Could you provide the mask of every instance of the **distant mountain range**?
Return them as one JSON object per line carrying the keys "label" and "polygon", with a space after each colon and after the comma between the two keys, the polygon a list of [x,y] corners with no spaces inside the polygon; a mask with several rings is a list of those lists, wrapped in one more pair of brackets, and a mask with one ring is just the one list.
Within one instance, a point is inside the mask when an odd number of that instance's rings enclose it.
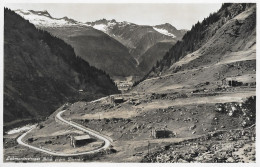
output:
{"label": "distant mountain range", "polygon": [[[168,23],[156,26],[140,25],[123,21],[125,22],[118,22],[115,20],[108,20],[104,19],[93,22],[88,22],[84,23],[67,18],[69,17],[58,18],[54,18],[46,11],[20,10],[14,11],[31,22],[37,27],[43,29],[60,38],[69,44],[73,46],[77,55],[81,57],[92,65],[107,72],[111,77],[122,76],[124,77],[129,76],[142,76],[150,70],[154,63],[162,58],[161,53],[165,54],[169,44],[175,44],[179,39],[180,41],[182,37],[186,32],[186,30],[178,30]],[[143,58],[146,54],[144,53],[159,42],[160,46],[164,44],[167,46],[157,47],[156,48],[161,50],[149,55],[153,61]],[[143,64],[150,64],[145,67],[139,66]],[[155,53],[160,52],[160,55]],[[149,61],[147,62],[140,62],[142,61]]]}
{"label": "distant mountain range", "polygon": [[115,20],[109,20],[103,19],[93,22],[89,22],[85,23],[93,27],[106,33],[120,42],[130,49],[130,53],[134,56],[132,57],[138,58],[146,51],[152,46],[158,42],[166,41],[171,42],[175,42],[180,39],[184,35],[185,31],[181,30],[178,30],[170,24],[168,23],[156,26],[140,25],[135,24],[124,21],[125,22],[118,22]]}
{"label": "distant mountain range", "polygon": [[19,9],[14,11],[16,12],[16,13],[22,16],[27,20],[28,20],[36,26],[39,27],[59,27],[77,25],[84,25],[84,24],[74,20],[67,17],[59,18],[53,18],[48,12],[47,10],[43,11],[25,10]]}

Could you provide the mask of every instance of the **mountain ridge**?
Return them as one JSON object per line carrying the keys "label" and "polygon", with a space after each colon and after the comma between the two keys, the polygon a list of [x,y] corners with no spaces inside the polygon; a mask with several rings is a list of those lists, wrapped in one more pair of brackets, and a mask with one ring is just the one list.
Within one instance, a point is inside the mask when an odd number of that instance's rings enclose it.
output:
{"label": "mountain ridge", "polygon": [[[62,39],[69,44],[73,46],[77,55],[81,57],[92,65],[107,72],[110,76],[114,77],[121,76],[125,77],[130,76],[143,76],[147,71],[142,71],[143,67],[139,67],[137,59],[143,55],[148,49],[160,42],[174,43],[181,39],[186,30],[178,30],[173,26],[168,23],[155,26],[143,25],[139,25],[125,21],[121,22],[118,22],[114,19],[111,20],[101,19],[94,22],[88,22],[84,23],[75,21],[65,17],[58,19],[54,18],[46,11],[34,11],[30,10],[27,15],[23,15],[26,11],[17,10],[16,12],[21,15],[39,28],[43,29]],[[111,60],[118,62],[115,66]],[[159,56],[156,61],[160,59]],[[117,49],[117,52],[113,51]],[[111,56],[111,59],[107,58]]]}
{"label": "mountain ridge", "polygon": [[[177,44],[171,48],[168,54],[166,54],[160,64],[163,66],[158,67],[163,70],[164,66],[166,68],[165,69],[169,67],[174,63],[185,56],[197,50],[207,43],[218,31],[218,30],[236,16],[241,13],[247,8],[251,8],[250,7],[251,4],[234,4],[230,6],[223,7],[216,13],[210,14],[210,16],[202,21],[201,23],[199,22],[194,25],[191,31],[189,31],[184,35],[183,40],[184,41],[177,42]],[[225,42],[221,43],[217,43],[223,46],[222,47],[218,47],[218,50],[219,51],[206,49],[209,51],[205,51],[201,54],[207,55],[208,54],[216,54],[223,53],[227,51],[226,46],[231,46],[230,42],[226,44],[224,43]],[[236,19],[235,23],[237,27],[241,26],[241,24]],[[244,35],[242,34],[238,34],[232,35],[233,34],[229,35],[233,38],[237,36],[238,35]],[[182,49],[177,49],[179,48],[183,48],[182,46],[186,47],[186,50]],[[192,41],[188,38],[193,38]],[[216,46],[220,46],[218,45],[215,44]],[[224,30],[227,31],[229,30]],[[224,47],[225,49],[222,48]]]}
{"label": "mountain ridge", "polygon": [[210,84],[211,89],[218,87],[221,87],[222,80],[229,78],[235,79],[240,77],[245,78],[249,78],[250,83],[247,84],[255,83],[255,78],[250,76],[255,76],[256,60],[256,4],[223,4],[219,11],[210,15],[201,22],[196,23],[191,30],[186,33],[181,41],[177,42],[150,71],[145,77],[138,82],[135,83],[136,87],[134,90],[140,91],[144,90],[149,91],[159,90],[164,91],[172,89],[184,88],[192,89],[195,85]]}
{"label": "mountain ridge", "polygon": [[43,119],[56,110],[61,105],[66,102],[71,102],[81,100],[87,101],[111,94],[120,93],[115,84],[106,73],[89,65],[89,63],[76,56],[72,47],[60,39],[45,31],[37,29],[34,25],[30,23],[14,12],[5,7],[4,14],[5,21],[4,28],[4,88],[4,118],[5,128],[24,121],[25,120],[32,120]]}
{"label": "mountain ridge", "polygon": [[[36,12],[30,12],[29,15],[21,15],[26,19],[27,19],[37,27],[47,31],[53,35],[63,40],[74,48],[77,56],[79,56],[90,63],[93,66],[106,72],[113,78],[117,76],[134,76],[139,73],[135,66],[136,66],[136,61],[129,55],[129,51],[119,42],[103,32],[96,29],[81,22],[71,21],[68,17],[64,17],[60,19],[53,19],[47,16],[43,16],[45,18],[41,20],[42,16],[35,15],[33,14]],[[18,11],[15,11],[19,14],[22,14]],[[113,62],[119,62],[116,64]],[[38,11],[36,14],[40,12]]]}
{"label": "mountain ridge", "polygon": [[103,19],[92,22],[88,22],[85,24],[91,25],[91,26],[100,30],[106,33],[120,42],[128,48],[130,49],[130,53],[134,56],[133,57],[137,58],[142,55],[145,51],[158,42],[162,42],[164,40],[168,40],[174,42],[181,39],[184,34],[185,34],[185,30],[180,30],[182,31],[177,30],[175,27],[168,23],[153,26],[147,25],[140,25],[124,21],[122,22],[118,22],[114,19],[110,20]]}

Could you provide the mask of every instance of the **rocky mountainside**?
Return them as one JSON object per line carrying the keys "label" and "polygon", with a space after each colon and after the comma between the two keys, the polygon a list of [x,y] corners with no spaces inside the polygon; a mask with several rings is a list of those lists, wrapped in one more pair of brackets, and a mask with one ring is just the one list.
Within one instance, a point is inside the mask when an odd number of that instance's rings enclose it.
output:
{"label": "rocky mountainside", "polygon": [[[117,88],[113,82],[106,73],[91,66],[81,58],[76,56],[72,47],[60,39],[53,36],[45,31],[37,29],[34,25],[25,20],[14,12],[8,9],[4,9],[4,67],[4,123],[5,127],[20,123],[26,120],[34,120],[44,118],[65,102],[78,100],[82,99],[86,100],[90,100],[110,94],[118,93]],[[41,13],[43,16],[47,13]]]}
{"label": "rocky mountainside", "polygon": [[151,47],[157,43],[160,42],[166,41],[175,43],[177,40],[181,39],[185,32],[184,30],[178,30],[174,27],[168,23],[160,25],[153,26],[143,25],[138,25],[133,23],[125,22],[127,21],[122,22],[118,22],[115,20],[109,20],[104,19],[93,22],[89,22],[85,23],[106,33],[112,37],[119,41],[128,48],[129,48],[130,52],[133,57],[138,58],[143,54]]}
{"label": "rocky mountainside", "polygon": [[[223,61],[227,59],[236,59],[241,58],[241,51],[246,51],[255,48],[255,4],[224,4],[218,12],[210,15],[208,18],[204,19],[201,23],[199,22],[192,27],[191,31],[189,31],[184,35],[183,40],[176,43],[164,57],[163,59],[153,71],[152,71],[150,76],[156,75],[160,73],[169,73],[178,71],[182,69],[186,69],[213,64],[219,61]],[[228,57],[232,55],[235,56],[237,55],[237,58],[233,57],[234,58]]]}
{"label": "rocky mountainside", "polygon": [[[176,89],[185,85],[186,88],[190,86],[193,87],[200,84],[211,83],[216,86],[221,84],[222,80],[229,79],[245,82],[255,83],[256,59],[256,4],[224,4],[217,13],[212,14],[201,22],[196,23],[191,30],[186,33],[181,41],[177,42],[164,56],[162,60],[156,64],[156,65],[137,87],[136,90],[145,90],[147,91]],[[158,80],[154,78],[160,78]]]}
{"label": "rocky mountainside", "polygon": [[86,24],[70,19],[66,17],[60,18],[54,18],[46,11],[34,11],[30,10],[26,11],[22,10],[16,10],[16,14],[17,13],[32,23],[38,28],[45,30],[56,36],[60,38],[72,46],[75,50],[76,55],[89,62],[93,66],[107,72],[111,77],[119,76],[123,76],[138,75],[136,67],[136,62],[133,57],[130,56],[129,51],[126,47],[119,42],[103,32],[96,29]]}
{"label": "rocky mountainside", "polygon": [[86,24],[91,26],[104,32],[120,42],[129,49],[131,56],[135,58],[137,62],[137,66],[142,75],[146,74],[153,66],[157,61],[161,60],[163,56],[169,49],[172,46],[179,40],[181,40],[183,36],[188,30],[177,30],[175,27],[168,23],[163,24],[154,26],[143,25],[139,25],[127,22],[118,22],[115,20],[109,20],[103,19],[93,22],[87,22]]}

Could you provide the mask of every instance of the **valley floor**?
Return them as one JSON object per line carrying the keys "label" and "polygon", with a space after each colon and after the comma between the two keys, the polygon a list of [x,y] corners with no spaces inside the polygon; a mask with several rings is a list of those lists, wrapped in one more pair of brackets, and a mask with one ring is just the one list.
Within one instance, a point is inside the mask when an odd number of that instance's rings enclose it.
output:
{"label": "valley floor", "polygon": [[[255,87],[249,86],[240,87],[230,87],[219,89],[211,89],[194,93],[194,89],[183,89],[177,88],[173,91],[160,93],[137,93],[133,92],[114,96],[123,98],[124,102],[118,104],[111,102],[111,97],[107,97],[91,102],[77,102],[73,104],[63,106],[50,116],[49,119],[39,124],[37,129],[33,130],[25,136],[24,141],[36,147],[41,147],[49,150],[67,153],[79,153],[98,148],[102,142],[98,140],[85,146],[73,148],[70,144],[70,135],[82,135],[86,133],[60,122],[55,119],[55,115],[62,110],[65,109],[63,116],[66,120],[74,122],[96,131],[101,134],[108,136],[113,140],[112,145],[109,150],[94,157],[87,155],[83,155],[75,157],[62,157],[50,155],[33,150],[18,144],[16,140],[22,133],[10,134],[4,136],[4,159],[8,162],[12,161],[12,157],[27,157],[41,158],[37,161],[84,161],[113,162],[233,162],[255,162],[255,127],[245,128],[254,123],[250,122],[243,127],[242,123],[246,120],[240,112],[239,104],[244,105],[246,99],[255,95]],[[229,111],[223,112],[219,112],[216,107],[220,104],[226,105],[228,111],[233,105],[237,107],[237,114],[229,115]],[[157,138],[153,134],[152,130],[170,132],[168,137]],[[217,149],[212,148],[221,148],[221,150]]]}

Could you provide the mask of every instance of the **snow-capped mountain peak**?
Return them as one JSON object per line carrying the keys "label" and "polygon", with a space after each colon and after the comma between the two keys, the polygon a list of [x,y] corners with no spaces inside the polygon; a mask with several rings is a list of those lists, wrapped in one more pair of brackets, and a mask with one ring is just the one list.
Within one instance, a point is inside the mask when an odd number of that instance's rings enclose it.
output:
{"label": "snow-capped mountain peak", "polygon": [[173,38],[177,37],[173,34],[169,32],[168,31],[168,30],[161,28],[159,28],[153,27],[154,30],[164,35],[169,36]]}
{"label": "snow-capped mountain peak", "polygon": [[115,19],[109,20],[105,19],[101,19],[99,20],[98,20],[94,22],[88,22],[84,23],[86,24],[93,27],[94,28],[104,32],[108,34],[110,33],[108,32],[116,26],[117,27],[123,27],[129,25],[133,25],[135,24],[125,21],[121,22],[117,22]]}
{"label": "snow-capped mountain peak", "polygon": [[36,11],[30,10],[28,11],[34,14],[39,15],[40,15],[52,18],[52,17],[47,10],[41,11]]}
{"label": "snow-capped mountain peak", "polygon": [[41,27],[59,27],[75,25],[86,25],[86,24],[79,22],[75,20],[71,19],[67,17],[59,18],[53,18],[49,13],[47,10],[42,11],[38,11],[28,10],[19,9],[14,11],[25,19],[32,23],[36,26]]}
{"label": "snow-capped mountain peak", "polygon": [[107,30],[107,28],[108,26],[104,24],[96,24],[92,27],[94,28],[101,31],[106,32]]}
{"label": "snow-capped mountain peak", "polygon": [[182,36],[188,31],[186,30],[178,30],[172,25],[168,23],[163,24],[154,26],[153,25],[153,29],[158,32],[167,36],[169,36],[173,38],[183,37]]}
{"label": "snow-capped mountain peak", "polygon": [[116,23],[116,21],[114,19],[112,20],[100,19],[102,20],[98,20],[94,22],[87,22],[86,24],[90,26],[91,26],[96,29],[104,32],[105,32],[106,34],[110,27],[113,27]]}

